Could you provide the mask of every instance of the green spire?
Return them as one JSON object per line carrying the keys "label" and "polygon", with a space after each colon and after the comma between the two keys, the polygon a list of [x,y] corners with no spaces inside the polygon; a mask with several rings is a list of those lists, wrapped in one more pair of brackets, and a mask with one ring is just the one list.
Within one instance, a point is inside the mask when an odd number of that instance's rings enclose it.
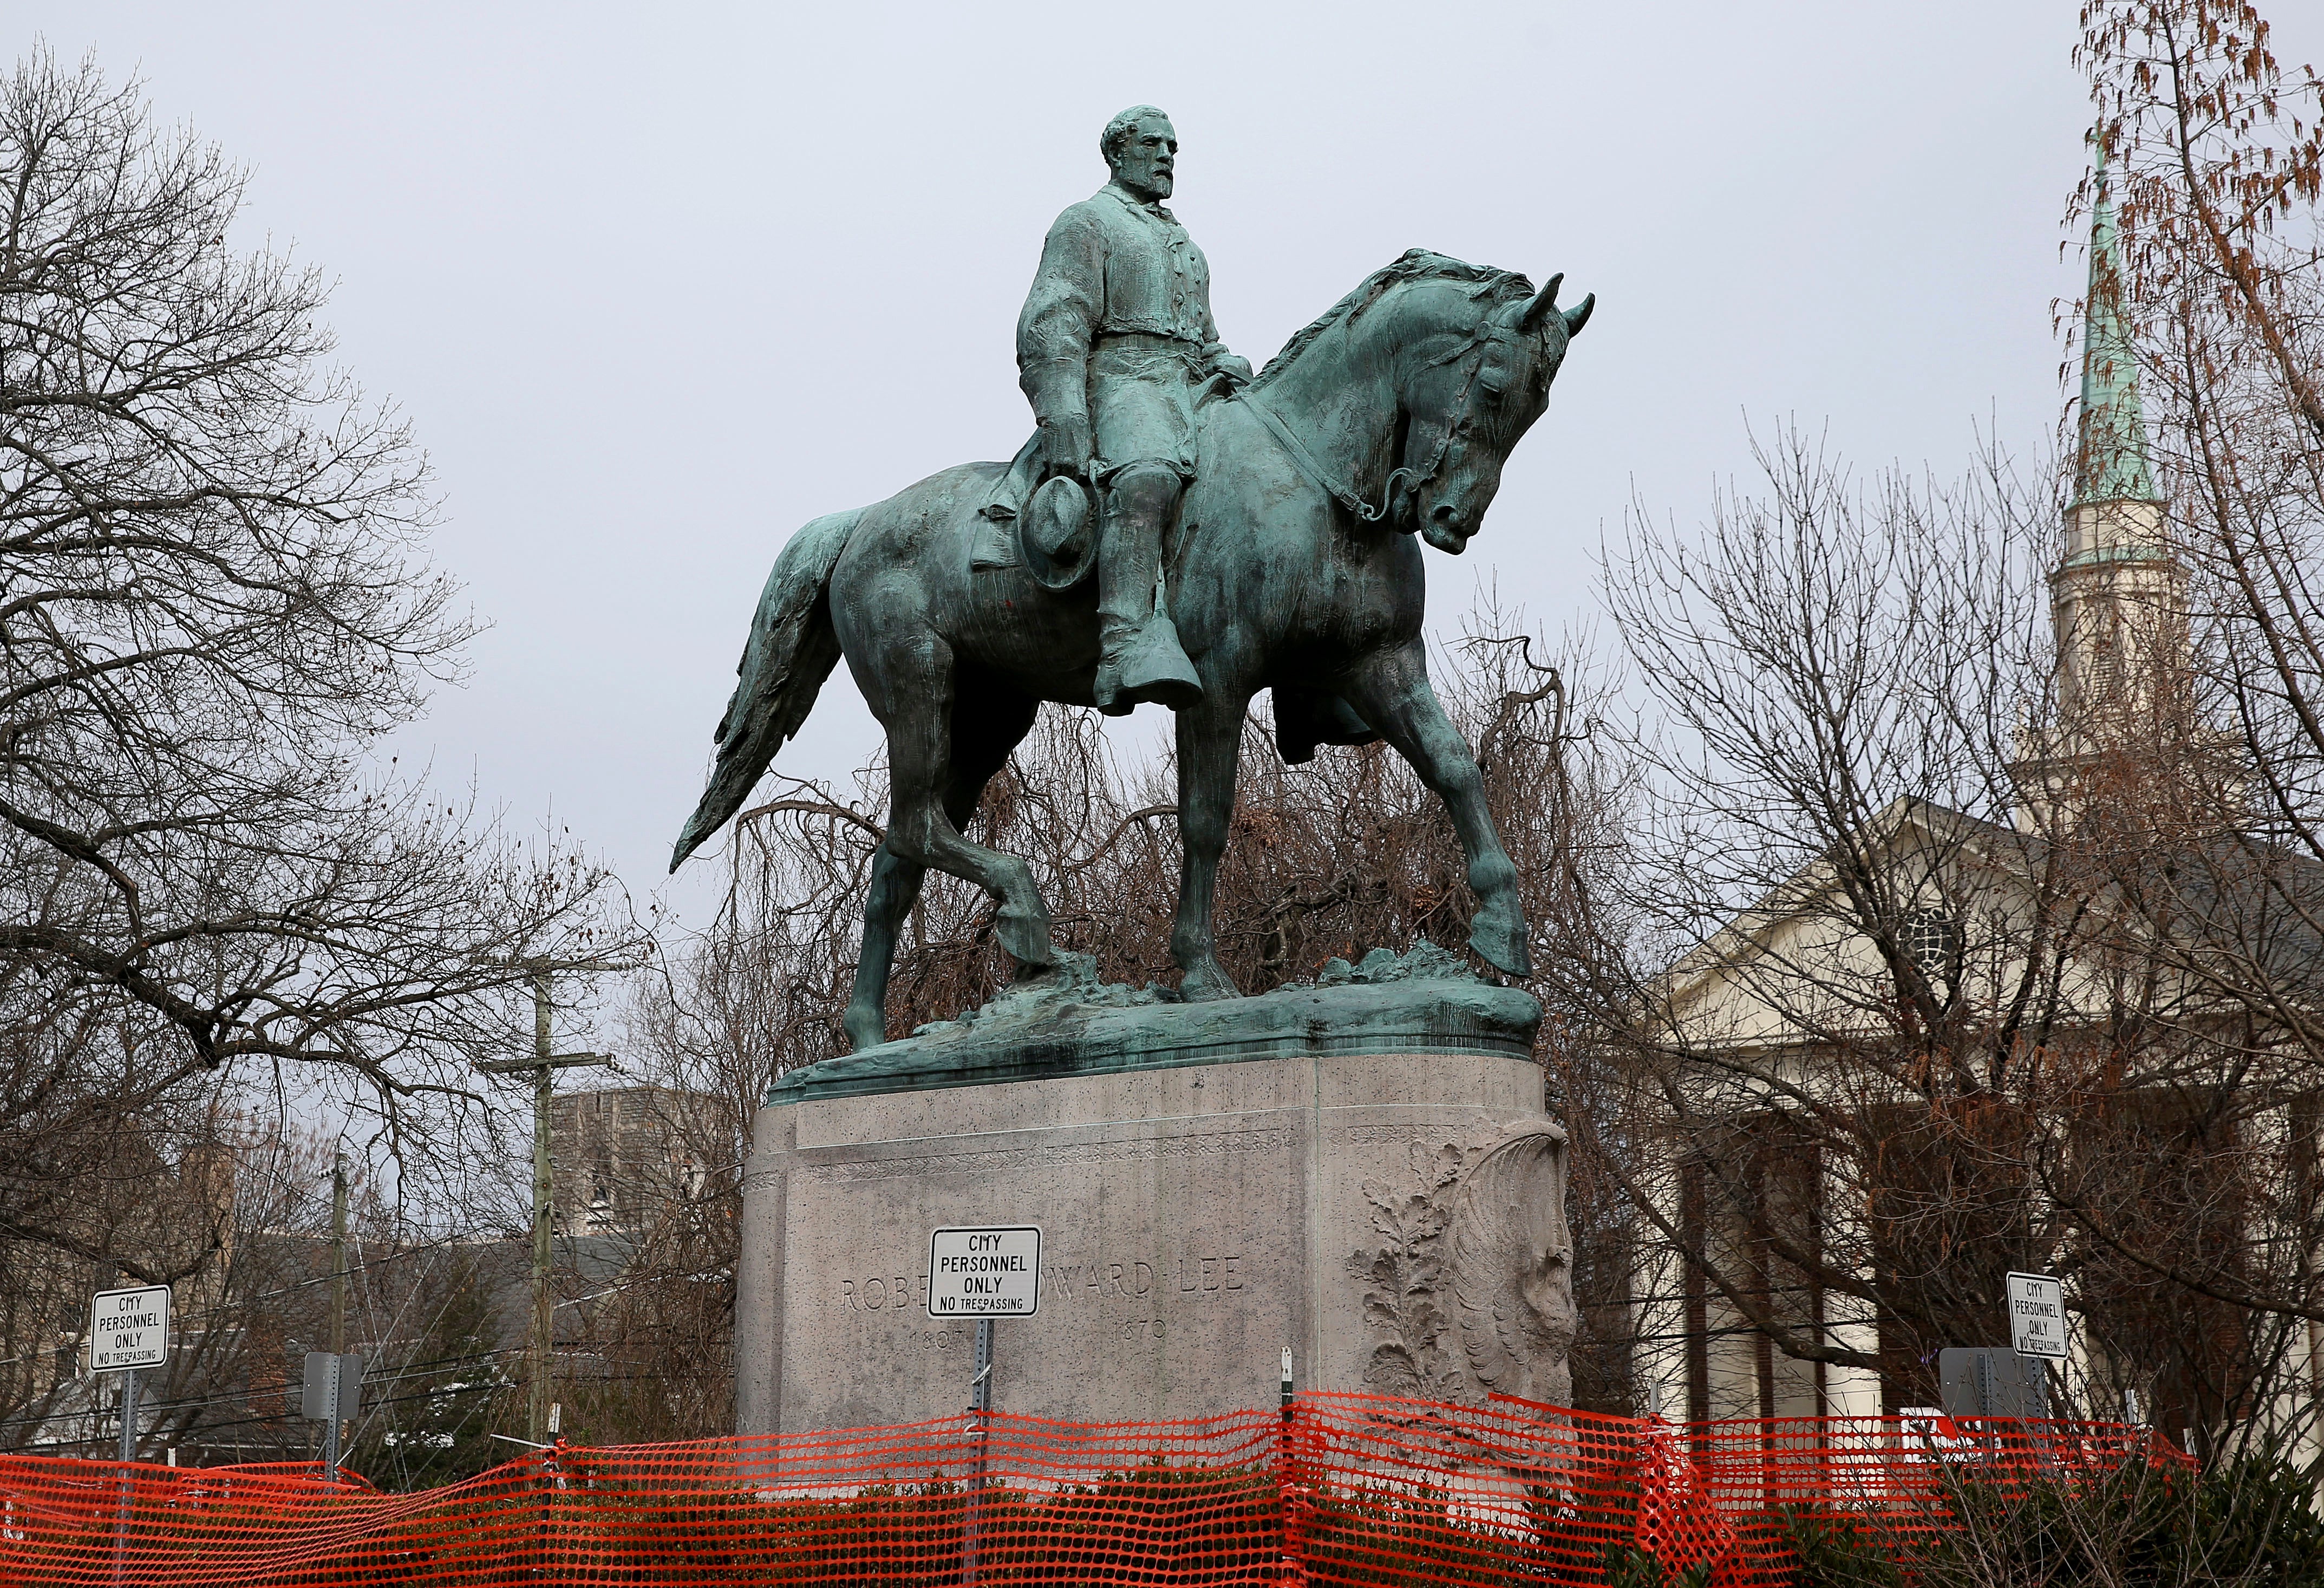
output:
{"label": "green spire", "polygon": [[2076,505],[2126,500],[2157,500],[2150,468],[2135,355],[2119,312],[2120,272],[2114,216],[2102,152],[2096,171],[2097,192],[2092,217],[2079,426]]}

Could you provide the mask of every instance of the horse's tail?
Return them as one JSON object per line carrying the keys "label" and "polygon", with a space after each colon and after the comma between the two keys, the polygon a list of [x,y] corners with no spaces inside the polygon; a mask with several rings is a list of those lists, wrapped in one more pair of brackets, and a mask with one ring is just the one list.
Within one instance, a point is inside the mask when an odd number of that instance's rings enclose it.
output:
{"label": "horse's tail", "polygon": [[783,547],[764,587],[737,670],[740,679],[715,731],[716,757],[707,787],[674,846],[671,871],[737,812],[782,744],[798,731],[841,654],[827,596],[830,576],[862,513],[858,508],[816,519],[803,528]]}

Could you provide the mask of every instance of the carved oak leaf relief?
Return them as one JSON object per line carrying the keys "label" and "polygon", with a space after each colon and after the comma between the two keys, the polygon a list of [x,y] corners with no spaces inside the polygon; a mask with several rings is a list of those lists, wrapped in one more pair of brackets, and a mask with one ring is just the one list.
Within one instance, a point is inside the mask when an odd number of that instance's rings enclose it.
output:
{"label": "carved oak leaf relief", "polygon": [[1364,1316],[1391,1337],[1378,1343],[1365,1365],[1364,1382],[1383,1393],[1425,1399],[1465,1399],[1458,1376],[1446,1375],[1458,1365],[1444,1336],[1453,1325],[1443,1309],[1443,1236],[1452,1215],[1451,1191],[1458,1186],[1469,1152],[1449,1141],[1431,1152],[1416,1143],[1410,1148],[1414,1181],[1400,1188],[1368,1183],[1364,1189],[1379,1245],[1351,1254],[1350,1269],[1364,1284]]}
{"label": "carved oak leaf relief", "polygon": [[1571,1239],[1564,1214],[1565,1133],[1547,1122],[1523,1122],[1480,1139],[1411,1149],[1413,1176],[1402,1186],[1365,1186],[1379,1244],[1352,1253],[1349,1269],[1363,1283],[1365,1320],[1388,1336],[1376,1343],[1365,1366],[1364,1381],[1381,1393],[1475,1403],[1495,1391],[1563,1406],[1570,1397],[1568,1353],[1578,1323],[1572,1294]]}

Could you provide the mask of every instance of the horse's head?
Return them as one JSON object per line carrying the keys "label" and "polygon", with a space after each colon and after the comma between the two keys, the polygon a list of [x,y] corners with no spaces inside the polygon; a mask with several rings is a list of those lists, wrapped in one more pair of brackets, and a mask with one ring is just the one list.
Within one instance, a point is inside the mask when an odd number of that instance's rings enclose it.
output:
{"label": "horse's head", "polygon": [[1594,308],[1594,293],[1570,310],[1561,310],[1554,300],[1563,276],[1553,276],[1538,294],[1461,293],[1466,309],[1425,330],[1410,345],[1398,382],[1401,439],[1391,492],[1389,522],[1452,554],[1464,549],[1498,491],[1504,462],[1517,443],[1545,410],[1550,387],[1572,338],[1582,331]]}

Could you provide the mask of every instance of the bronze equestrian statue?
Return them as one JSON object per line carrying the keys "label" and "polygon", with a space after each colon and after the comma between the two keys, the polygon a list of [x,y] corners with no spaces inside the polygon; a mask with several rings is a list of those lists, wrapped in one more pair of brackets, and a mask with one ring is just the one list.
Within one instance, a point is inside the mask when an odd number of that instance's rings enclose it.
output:
{"label": "bronze equestrian statue", "polygon": [[1447,804],[1468,857],[1473,951],[1505,974],[1528,975],[1531,953],[1514,869],[1490,819],[1475,761],[1429,687],[1422,632],[1425,575],[1416,538],[1456,555],[1477,531],[1512,448],[1544,411],[1552,381],[1595,301],[1559,310],[1556,276],[1536,293],[1524,277],[1414,249],[1372,275],[1288,343],[1256,378],[1219,344],[1209,309],[1207,264],[1158,200],[1170,193],[1177,141],[1161,113],[1139,106],[1110,123],[1102,143],[1114,180],[1054,226],[1019,329],[1019,366],[1040,427],[1013,463],[964,464],[874,504],[816,519],[785,544],[764,588],[724,717],[709,786],[675,846],[672,870],[738,810],[842,655],[889,739],[891,816],[875,861],[846,1031],[858,1050],[885,1040],[884,998],[898,931],[931,864],[976,883],[997,900],[996,936],[1026,974],[1055,964],[1047,914],[1025,863],[963,836],[981,794],[1049,699],[1120,713],[1147,699],[1176,709],[1183,881],[1172,945],[1189,1001],[1238,996],[1214,950],[1212,895],[1232,810],[1241,727],[1252,697],[1271,689],[1277,747],[1289,762],[1308,760],[1317,744],[1388,740]]}

